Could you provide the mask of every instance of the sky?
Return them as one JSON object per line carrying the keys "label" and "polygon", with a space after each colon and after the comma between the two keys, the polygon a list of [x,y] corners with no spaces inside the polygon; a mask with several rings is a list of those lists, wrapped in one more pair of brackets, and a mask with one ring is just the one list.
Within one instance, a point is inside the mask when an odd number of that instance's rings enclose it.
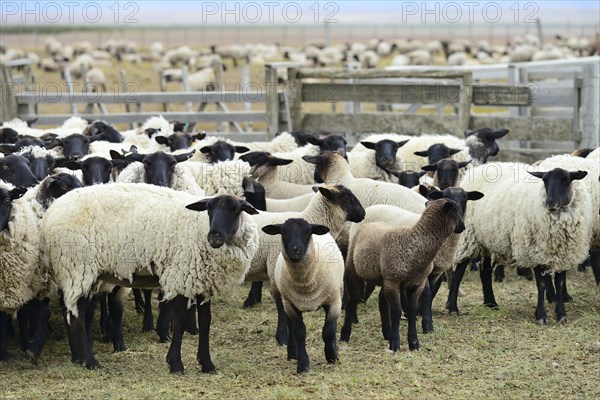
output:
{"label": "sky", "polygon": [[479,1],[475,0],[455,1],[293,1],[282,0],[234,1],[133,1],[124,0],[96,1],[61,0],[55,1],[22,1],[0,0],[0,24],[16,25],[29,24],[56,24],[155,25],[247,24],[320,24],[325,23],[348,24],[480,24],[534,23],[537,18],[548,24],[591,24],[600,25],[600,1]]}

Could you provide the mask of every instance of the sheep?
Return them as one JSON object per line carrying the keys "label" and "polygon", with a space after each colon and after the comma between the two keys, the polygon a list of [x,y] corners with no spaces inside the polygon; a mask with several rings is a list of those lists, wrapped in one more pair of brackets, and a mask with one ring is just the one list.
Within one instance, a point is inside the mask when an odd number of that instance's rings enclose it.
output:
{"label": "sheep", "polygon": [[54,149],[58,147],[63,148],[55,150],[55,154],[58,156],[80,158],[88,154],[90,149],[90,143],[101,140],[102,136],[101,134],[89,136],[85,136],[78,133],[74,133],[64,137],[56,137],[45,142],[46,149]]}
{"label": "sheep", "polygon": [[[460,186],[468,191],[475,190],[485,193],[485,197],[467,210],[465,218],[468,222],[466,229],[461,237],[455,259],[457,265],[451,284],[448,307],[451,314],[457,314],[456,293],[467,265],[471,259],[494,256],[498,263],[507,266],[517,265],[534,270],[538,296],[535,318],[538,323],[546,323],[547,318],[544,303],[545,287],[553,285],[549,275],[544,276],[547,272],[554,274],[556,289],[556,315],[559,322],[566,321],[563,299],[563,286],[566,271],[584,261],[588,255],[593,231],[592,203],[587,185],[579,181],[588,174],[584,171],[568,171],[558,168],[545,172],[533,172],[526,164],[510,163],[496,163],[477,167],[462,179]],[[480,273],[484,296],[484,304],[490,307],[497,307],[492,288],[491,263],[485,262]],[[489,176],[492,166],[499,179],[493,179]]]}
{"label": "sheep", "polygon": [[181,167],[190,174],[200,188],[209,196],[219,194],[230,194],[240,196],[244,196],[244,179],[250,177],[250,172],[251,168],[249,164],[241,160],[230,160],[211,164],[189,161]]}
{"label": "sheep", "polygon": [[[146,287],[161,287],[164,292],[164,301],[170,301],[174,308],[173,335],[167,358],[171,373],[184,373],[181,358],[182,335],[191,302],[196,301],[200,326],[198,357],[203,372],[215,371],[209,352],[210,302],[214,297],[225,295],[243,279],[258,247],[258,228],[248,215],[258,213],[249,203],[234,196],[225,195],[199,200],[191,195],[166,188],[143,184],[98,185],[74,191],[56,200],[48,210],[41,226],[42,240],[42,263],[49,267],[63,295],[66,318],[71,339],[70,343],[73,360],[91,369],[100,367],[93,354],[86,332],[84,320],[88,297],[96,281],[101,280],[123,286]],[[189,211],[208,211],[208,215]],[[114,262],[125,259],[129,262]],[[124,232],[130,232],[125,239]]]}
{"label": "sheep", "polygon": [[83,130],[82,134],[88,136],[101,135],[99,140],[107,141],[113,143],[119,143],[123,142],[123,137],[115,128],[104,121],[97,120],[92,122]]}
{"label": "sheep", "polygon": [[77,79],[83,78],[82,74],[89,70],[93,67],[95,60],[91,55],[87,54],[83,54],[78,56],[74,61],[67,66],[72,78]]}
{"label": "sheep", "polygon": [[421,168],[425,171],[434,172],[432,185],[442,190],[456,185],[459,179],[459,170],[467,166],[472,161],[457,162],[456,160],[449,158],[444,158],[433,165],[427,165]]}
{"label": "sheep", "polygon": [[[220,161],[225,161],[234,159],[234,153],[244,153],[249,151],[248,147],[242,146],[235,146],[229,143],[224,140],[218,139],[209,145],[205,145],[199,148],[199,153],[203,153],[210,163],[214,163]],[[200,144],[204,144],[202,141]]]}
{"label": "sheep", "polygon": [[520,45],[512,49],[511,50],[509,55],[510,59],[509,58],[510,62],[522,62],[531,61],[534,54],[538,49],[534,46],[527,44],[523,44],[525,45]]}
{"label": "sheep", "polygon": [[377,53],[375,51],[371,50],[367,50],[357,54],[356,58],[361,64],[362,68],[376,68],[379,62],[379,57]]}
{"label": "sheep", "polygon": [[338,351],[336,341],[337,320],[341,312],[344,270],[344,260],[332,236],[328,234],[329,228],[323,225],[311,224],[300,218],[287,220],[282,224],[265,225],[262,229],[267,235],[281,235],[281,251],[276,261],[275,276],[277,295],[281,297],[284,309],[288,317],[288,360],[297,358],[297,373],[307,372],[309,368],[309,358],[305,346],[306,328],[302,318],[302,313],[323,308],[326,316],[322,334],[325,345],[325,357],[328,363],[335,363],[338,359]]}
{"label": "sheep", "polygon": [[84,79],[86,85],[86,89],[91,89],[92,92],[99,92],[101,88],[103,92],[107,91],[106,81],[106,77],[103,71],[100,68],[94,67],[85,72]]}
{"label": "sheep", "polygon": [[464,52],[457,52],[450,54],[447,59],[447,65],[452,66],[456,66],[465,65],[467,62],[467,54]]}
{"label": "sheep", "polygon": [[4,122],[2,126],[11,128],[17,131],[20,135],[29,136],[36,138],[41,138],[51,132],[52,132],[61,137],[74,133],[81,133],[89,123],[80,117],[74,116],[66,120],[60,127],[49,129],[37,129],[31,127],[29,121],[25,121],[18,119],[14,119],[8,122]]}
{"label": "sheep", "polygon": [[117,159],[109,160],[105,158],[96,156],[87,156],[79,160],[73,160],[64,162],[65,167],[71,170],[81,170],[81,176],[83,181],[86,186],[91,186],[97,184],[107,183],[114,179],[114,170],[128,162],[124,159]]}
{"label": "sheep", "polygon": [[217,90],[218,83],[216,79],[215,71],[213,67],[207,67],[200,70],[192,74],[190,74],[188,78],[191,91],[210,91]]}
{"label": "sheep", "polygon": [[428,202],[427,206],[416,223],[400,227],[389,225],[385,222],[373,222],[365,221],[352,227],[350,233],[350,244],[347,258],[344,278],[348,289],[349,299],[346,305],[345,319],[341,332],[340,340],[348,342],[350,338],[352,325],[363,280],[381,282],[382,286],[379,303],[384,338],[389,341],[389,349],[395,352],[400,349],[399,327],[401,311],[400,301],[401,296],[409,301],[405,306],[408,318],[408,344],[410,350],[419,350],[419,344],[416,327],[416,317],[419,298],[426,284],[428,275],[432,272],[432,263],[438,251],[446,239],[453,233],[460,233],[464,228],[462,216],[459,207],[454,201],[447,199],[439,199]]}
{"label": "sheep", "polygon": [[240,160],[248,162],[252,168],[252,175],[264,186],[266,197],[274,199],[286,199],[306,194],[313,193],[312,185],[301,185],[278,179],[278,170],[279,166],[287,165],[293,162],[293,160],[276,157],[267,152],[250,152],[241,156]]}
{"label": "sheep", "polygon": [[44,71],[45,72],[56,72],[60,70],[60,64],[58,63],[53,59],[49,57],[43,57],[38,63],[38,67]]}
{"label": "sheep", "polygon": [[387,139],[383,139],[375,143],[365,141],[361,141],[361,145],[370,150],[374,150],[376,152],[352,152],[348,153],[348,160],[353,176],[357,178],[369,178],[377,180],[391,181],[390,175],[388,171],[393,170],[401,169],[401,160],[396,158],[397,150],[406,144],[409,140],[395,141]]}
{"label": "sheep", "polygon": [[[275,223],[282,223],[289,218],[302,218],[311,223],[320,223],[331,229],[332,235],[337,235],[342,228],[346,221],[353,222],[361,221],[364,217],[364,209],[352,191],[340,185],[328,185],[318,188],[318,193],[314,196],[309,204],[302,212],[260,213],[252,217],[259,227]],[[281,344],[287,344],[286,325],[280,298],[277,294],[274,275],[274,268],[278,253],[278,246],[272,237],[261,234],[259,250],[252,261],[250,268],[245,278],[245,282],[270,281],[272,293],[278,308],[278,320],[276,334],[276,341]]]}
{"label": "sheep", "polygon": [[[295,211],[299,212],[304,210],[308,205],[314,196],[314,193],[308,193],[303,195],[289,198],[285,199],[277,199],[267,198],[265,199],[266,207],[266,211],[271,212],[280,212]],[[313,189],[316,190],[319,186],[313,186]]]}
{"label": "sheep", "polygon": [[193,134],[182,132],[177,132],[169,136],[158,135],[154,136],[154,140],[158,143],[169,147],[171,152],[174,152],[178,150],[185,150],[189,148],[196,140],[200,141],[206,137],[206,133],[205,131]]}
{"label": "sheep", "polygon": [[30,165],[28,160],[23,155],[11,154],[0,158],[0,181],[4,181],[13,185],[16,187],[31,187],[36,185],[38,181],[30,169]]}
{"label": "sheep", "polygon": [[46,177],[52,173],[55,168],[63,167],[71,159],[67,158],[56,158],[51,155],[49,151],[44,148],[37,146],[29,146],[21,149],[18,153],[28,160],[30,169],[38,181],[42,181]]}
{"label": "sheep", "polygon": [[[544,160],[537,166],[542,170],[547,170],[557,167],[570,170],[580,170],[585,171],[589,174],[581,180],[588,186],[591,197],[592,205],[593,210],[600,210],[600,184],[599,180],[600,172],[600,164],[597,159],[592,159],[562,155],[557,155]],[[594,211],[593,216],[593,234],[590,246],[590,262],[596,278],[596,284],[600,284],[600,246],[600,214]]]}
{"label": "sheep", "polygon": [[2,127],[4,128],[0,128],[0,143],[2,143],[13,144],[18,142],[20,138],[18,132],[15,130],[9,127]]}

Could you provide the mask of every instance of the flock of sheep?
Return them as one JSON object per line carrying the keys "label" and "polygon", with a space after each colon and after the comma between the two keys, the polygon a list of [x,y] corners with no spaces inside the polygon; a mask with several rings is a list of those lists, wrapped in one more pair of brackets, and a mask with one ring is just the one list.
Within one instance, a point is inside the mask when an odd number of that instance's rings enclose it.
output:
{"label": "flock of sheep", "polygon": [[600,148],[551,157],[533,165],[489,162],[499,151],[496,140],[510,133],[504,129],[467,130],[464,139],[451,135],[404,136],[396,134],[370,134],[349,152],[345,138],[335,134],[315,136],[299,132],[284,132],[267,142],[240,143],[201,133],[184,133],[185,123],[152,117],[142,127],[120,132],[107,123],[72,117],[56,129],[35,129],[19,119],[4,123],[0,129],[0,298],[0,360],[7,360],[13,316],[19,321],[19,345],[34,363],[40,358],[47,334],[50,298],[60,298],[73,362],[92,368],[100,367],[92,352],[94,308],[100,303],[102,333],[118,352],[126,349],[122,328],[123,308],[132,287],[137,308],[144,313],[143,331],[154,330],[151,290],[159,290],[159,311],[156,328],[161,341],[171,341],[166,360],[172,373],[183,373],[181,346],[184,332],[199,333],[198,360],[204,373],[216,370],[209,351],[212,298],[225,296],[240,283],[252,284],[245,308],[261,301],[262,282],[267,282],[278,312],[275,340],[287,348],[288,359],[296,359],[298,373],[309,369],[303,313],[323,308],[326,316],[322,334],[326,361],[338,361],[337,320],[346,306],[340,340],[349,341],[359,302],[369,297],[375,286],[380,286],[379,303],[383,335],[394,352],[400,350],[400,320],[403,312],[408,320],[408,349],[419,349],[416,318],[421,314],[423,333],[434,331],[431,304],[445,276],[450,282],[449,311],[456,314],[460,282],[468,264],[479,261],[485,305],[497,307],[492,288],[492,270],[501,266],[533,269],[539,296],[534,319],[546,324],[545,300],[554,301],[557,321],[565,322],[566,274],[590,257],[596,280],[600,285]]}
{"label": "flock of sheep", "polygon": [[[82,79],[91,90],[106,90],[108,83],[104,71],[121,62],[133,63],[152,62],[155,69],[165,81],[181,82],[183,78],[182,66],[186,66],[189,71],[189,91],[213,90],[217,84],[215,65],[226,67],[225,60],[230,60],[234,68],[243,63],[260,66],[268,62],[288,60],[297,63],[303,67],[332,67],[354,62],[359,63],[362,68],[382,67],[387,63],[394,66],[411,65],[472,65],[561,59],[595,55],[598,50],[591,41],[584,37],[571,36],[567,37],[556,36],[552,42],[542,44],[536,35],[515,36],[507,45],[493,45],[485,40],[472,41],[459,39],[448,41],[439,40],[425,41],[407,39],[391,40],[373,39],[365,43],[358,42],[332,45],[310,44],[301,47],[261,44],[239,44],[216,46],[200,49],[183,46],[168,49],[160,42],[153,43],[143,52],[135,42],[122,39],[108,39],[96,47],[86,40],[65,45],[53,37],[47,38],[44,52],[39,54],[18,48],[7,48],[0,46],[0,62],[23,58],[29,58],[41,69],[47,72],[61,72],[65,67],[74,79]],[[282,68],[278,73],[280,81],[285,81],[287,72]]]}

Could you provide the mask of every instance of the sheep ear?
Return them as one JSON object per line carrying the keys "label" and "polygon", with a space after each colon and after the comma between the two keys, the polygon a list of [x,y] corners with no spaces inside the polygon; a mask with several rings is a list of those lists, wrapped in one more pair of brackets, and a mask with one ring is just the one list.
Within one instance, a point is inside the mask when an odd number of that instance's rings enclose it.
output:
{"label": "sheep ear", "polygon": [[401,177],[403,172],[402,171],[392,170],[384,169],[387,173],[396,177],[399,178]]}
{"label": "sheep ear", "polygon": [[423,171],[419,172],[419,178],[423,177],[427,172],[428,171]]}
{"label": "sheep ear", "polygon": [[449,150],[448,148],[448,153],[450,156],[458,153],[462,150],[458,149],[454,149],[450,148]]}
{"label": "sheep ear", "polygon": [[312,186],[312,189],[315,193],[319,190],[320,186]]}
{"label": "sheep ear", "polygon": [[475,201],[473,200],[478,200],[484,197],[484,194],[480,192],[476,191],[469,191],[471,192],[467,192],[467,196],[468,200]]}
{"label": "sheep ear", "polygon": [[64,164],[64,168],[65,167],[71,170],[80,170],[81,168],[81,161],[69,161]]}
{"label": "sheep ear", "polygon": [[428,198],[429,189],[425,186],[420,184],[418,188],[419,192],[419,194],[426,198]]}
{"label": "sheep ear", "polygon": [[206,154],[206,153],[210,153],[212,149],[211,148],[210,146],[205,146],[200,149],[200,152]]}
{"label": "sheep ear", "polygon": [[287,165],[293,162],[293,160],[285,159],[274,157],[269,157],[269,164],[274,166]]}
{"label": "sheep ear", "polygon": [[72,157],[63,157],[59,158],[56,158],[54,161],[54,166],[55,168],[64,167],[67,163],[75,161],[76,159]]}
{"label": "sheep ear", "polygon": [[369,142],[363,141],[359,142],[366,148],[368,149],[375,150],[376,143]]}
{"label": "sheep ear", "polygon": [[489,131],[485,131],[481,133],[477,134],[480,136],[485,139],[491,140],[498,139],[502,138],[503,137],[509,133],[509,129],[497,129],[495,130]]}
{"label": "sheep ear", "polygon": [[322,142],[322,140],[314,136],[308,136],[306,139],[308,143],[319,146]]}
{"label": "sheep ear", "polygon": [[48,132],[49,133],[43,134],[45,135],[40,136],[40,140],[44,141],[43,142],[55,139],[59,136],[57,134]]}
{"label": "sheep ear", "polygon": [[336,198],[335,194],[330,190],[324,187],[319,187],[318,190],[325,198],[331,201],[334,201]]}
{"label": "sheep ear", "polygon": [[143,131],[148,135],[146,136],[150,137],[159,130],[155,129],[156,128],[147,128]]}
{"label": "sheep ear", "polygon": [[423,157],[428,157],[428,152],[426,151],[417,151],[412,154]]}
{"label": "sheep ear", "polygon": [[472,160],[468,160],[470,161],[460,162],[458,163],[458,167],[461,168],[463,168],[467,166]]}
{"label": "sheep ear", "polygon": [[123,155],[118,152],[114,150],[110,150],[109,153],[111,157],[112,161],[113,160],[123,159],[124,157]]}
{"label": "sheep ear", "polygon": [[587,171],[583,171],[579,170],[575,172],[569,172],[570,177],[571,181],[576,180],[580,180],[587,176],[588,172]]}
{"label": "sheep ear", "polygon": [[245,153],[250,151],[250,149],[244,146],[234,146],[235,152],[240,153]]}
{"label": "sheep ear", "polygon": [[203,211],[207,210],[207,206],[209,201],[210,201],[210,198],[206,198],[194,203],[187,205],[186,206],[187,209],[197,211]]}
{"label": "sheep ear", "polygon": [[192,157],[195,153],[195,150],[192,151],[187,153],[179,154],[175,156],[174,157],[177,162],[177,163],[185,161]]}
{"label": "sheep ear", "polygon": [[437,165],[426,165],[422,167],[422,170],[427,171],[436,171],[437,169]]}
{"label": "sheep ear", "polygon": [[474,131],[470,129],[466,129],[464,132],[464,136],[467,137],[471,136],[474,132]]}
{"label": "sheep ear", "polygon": [[399,148],[405,145],[410,139],[406,139],[408,140],[405,140],[397,142],[398,148]]}
{"label": "sheep ear", "polygon": [[46,149],[52,149],[54,148],[62,145],[62,139],[61,139],[56,138],[51,140],[43,143]]}
{"label": "sheep ear", "polygon": [[251,215],[255,215],[259,213],[250,203],[244,200],[240,200],[242,212],[243,211],[246,212],[246,213]]}
{"label": "sheep ear", "polygon": [[529,174],[535,177],[542,179],[544,177],[545,173],[546,172],[532,171],[527,171]]}
{"label": "sheep ear", "polygon": [[437,190],[433,190],[427,194],[426,197],[431,200],[436,200],[442,198],[443,198],[444,194],[442,191]]}
{"label": "sheep ear", "polygon": [[202,131],[202,132],[196,134],[192,136],[193,141],[194,140],[198,140],[198,141],[203,139],[207,136],[206,132]]}
{"label": "sheep ear", "polygon": [[10,144],[4,144],[0,145],[0,152],[4,154],[10,154],[14,152],[15,150],[15,149],[14,145]]}
{"label": "sheep ear", "polygon": [[168,145],[169,140],[167,137],[159,135],[158,135],[154,137],[155,141],[160,144],[167,145]]}
{"label": "sheep ear", "polygon": [[94,135],[89,137],[90,142],[92,142],[97,141],[102,139],[102,134],[97,134],[99,135]]}
{"label": "sheep ear", "polygon": [[312,234],[318,235],[322,235],[327,234],[330,230],[329,228],[323,225],[321,225],[311,224],[311,230]]}
{"label": "sheep ear", "polygon": [[21,187],[16,187],[18,188],[12,189],[9,193],[9,195],[12,200],[15,200],[20,198],[27,192],[27,188]]}
{"label": "sheep ear", "polygon": [[97,129],[94,125],[90,125],[92,126],[88,129],[89,135],[95,135],[98,131],[98,127]]}
{"label": "sheep ear", "polygon": [[320,162],[322,158],[321,156],[303,156],[302,159],[307,162],[313,164],[318,165]]}
{"label": "sheep ear", "polygon": [[281,224],[274,224],[270,225],[267,225],[263,227],[262,226],[262,231],[267,234],[270,235],[276,235],[281,233]]}

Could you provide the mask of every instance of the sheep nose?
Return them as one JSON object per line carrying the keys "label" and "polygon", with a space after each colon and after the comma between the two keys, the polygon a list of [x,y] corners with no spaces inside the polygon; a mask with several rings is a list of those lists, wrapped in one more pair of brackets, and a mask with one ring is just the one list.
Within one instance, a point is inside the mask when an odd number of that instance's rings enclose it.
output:
{"label": "sheep nose", "polygon": [[207,239],[211,247],[216,248],[217,248],[221,247],[224,243],[225,242],[224,237],[220,232],[216,232],[212,231],[208,233]]}

